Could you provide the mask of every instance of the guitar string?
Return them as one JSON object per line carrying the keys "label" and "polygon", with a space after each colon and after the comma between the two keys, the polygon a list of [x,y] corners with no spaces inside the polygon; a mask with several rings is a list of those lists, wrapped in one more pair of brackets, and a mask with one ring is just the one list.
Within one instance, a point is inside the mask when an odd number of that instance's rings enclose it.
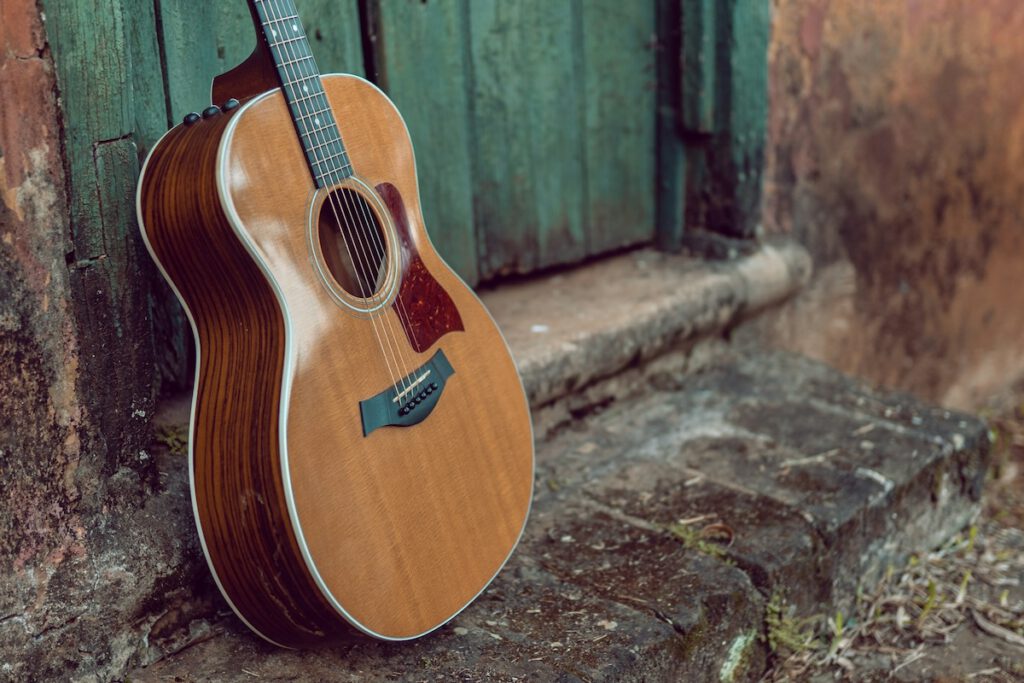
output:
{"label": "guitar string", "polygon": [[[279,53],[288,58],[281,60],[285,77],[283,84],[284,88],[291,87],[296,109],[298,113],[297,121],[304,130],[304,137],[310,137],[310,128],[307,119],[315,115],[307,107],[304,115],[302,102],[296,97],[297,86],[303,79],[296,79],[295,74],[302,75],[297,69],[289,69],[288,64],[299,64],[282,46],[288,44],[268,39],[268,45],[272,51],[276,47]],[[399,366],[393,352],[390,360],[375,321],[371,320],[376,338],[397,395],[399,382],[395,379],[396,373],[392,368],[391,361],[395,359],[395,365]],[[274,26],[285,31],[285,13],[281,13],[280,17],[274,17],[275,8],[270,7],[266,0],[258,0],[263,4],[268,20],[265,25],[270,28],[273,35],[278,36]],[[312,152],[314,169],[325,177],[324,168],[332,157],[319,158],[314,148]],[[334,200],[333,193],[329,193],[327,199],[339,228],[343,223],[338,213],[339,207]],[[346,250],[358,277],[358,268],[348,242],[344,239]],[[317,135],[317,147],[321,148],[331,143],[325,136],[321,138]],[[397,374],[402,375],[400,366]]]}
{"label": "guitar string", "polygon": [[[304,105],[302,100],[296,96],[298,83],[311,77],[295,78],[296,75],[303,76],[296,66],[290,69],[288,65],[298,65],[301,61],[312,60],[312,55],[296,59],[294,54],[286,47],[288,43],[284,41],[267,40],[271,49],[276,48],[279,53],[288,58],[281,62],[286,77],[284,85],[292,89],[293,100],[299,114],[298,119],[306,138],[313,137],[319,149],[329,146],[331,142],[324,130],[310,126],[307,120],[320,112],[311,110],[310,105]],[[378,330],[375,316],[371,313],[371,323],[389,373],[397,397],[405,394],[408,387],[405,378],[408,373],[403,371],[402,362],[400,362],[391,343],[391,339],[386,330],[382,330],[384,339],[382,341],[382,331]],[[276,38],[275,26],[283,31],[287,29],[285,25],[287,13],[279,10],[280,6],[271,7],[275,0],[259,0],[263,5],[268,19],[267,24]],[[318,174],[335,182],[341,179],[336,176],[341,170],[331,170],[329,162],[332,157],[319,158],[314,149],[311,153]],[[333,192],[329,191],[327,199],[339,228],[344,224],[339,215],[339,211],[346,216],[350,224],[355,224],[352,214],[343,208]],[[343,234],[342,238],[356,277],[364,298],[374,303],[376,298],[367,297],[366,286],[360,274],[360,268],[349,244]],[[397,368],[398,379],[395,378],[396,374],[391,365],[392,360]],[[351,165],[347,157],[341,169]],[[326,95],[321,87],[321,95],[326,102]],[[384,340],[387,340],[388,350],[384,346]],[[364,263],[364,271],[370,270]],[[340,132],[337,139],[340,143]],[[389,351],[392,358],[388,358]],[[346,158],[347,153],[342,152]],[[313,135],[309,135],[312,129]],[[298,21],[297,16],[294,21]]]}
{"label": "guitar string", "polygon": [[[383,303],[385,292],[377,290],[376,282],[369,284],[364,283],[362,275],[370,274],[374,247],[369,238],[373,237],[377,252],[382,262],[387,251],[379,231],[375,228],[372,212],[364,198],[358,192],[342,192],[342,199],[337,199],[338,206],[345,205],[343,212],[354,227],[358,227],[361,240],[355,240],[359,253],[359,265],[355,263],[354,254],[350,254],[364,297],[377,304]],[[391,320],[386,311],[382,313],[384,319],[382,326],[388,344],[402,377],[403,392],[399,395],[407,399],[412,395],[404,389],[412,386],[414,380],[408,377],[412,365],[406,357],[403,344],[396,333]],[[312,62],[314,73],[318,74],[315,59],[311,51],[305,56],[299,53],[298,49],[293,53],[287,48],[290,62],[297,64],[304,61]],[[334,184],[342,180],[338,175],[341,169],[333,170],[329,167],[327,176]],[[297,26],[299,18],[294,14],[286,19],[278,19],[274,22],[280,26],[285,21],[293,21],[293,27]],[[333,115],[321,82],[320,95],[327,106],[327,112]],[[411,320],[401,298],[397,297],[398,307],[404,312],[406,320]],[[282,17],[287,16],[287,3],[283,1],[278,5]],[[351,167],[351,163],[342,147],[346,164],[340,168]],[[319,136],[323,129],[314,128],[314,132]],[[415,342],[416,338],[415,330],[409,330]],[[376,294],[368,297],[367,290]],[[339,144],[341,138],[339,130],[338,135]],[[400,271],[401,264],[395,265]],[[380,277],[380,269],[378,268],[378,280]],[[287,27],[283,27],[287,36]],[[390,347],[393,340],[394,347]],[[395,348],[399,351],[395,355]]]}
{"label": "guitar string", "polygon": [[[386,500],[383,491],[378,491],[378,497],[385,503],[383,513],[394,522],[394,513],[391,509],[391,507],[386,504]],[[415,434],[411,435],[410,443],[409,446],[415,448],[418,441],[422,447],[422,434],[418,429]],[[402,390],[402,393],[398,393],[397,384],[395,384],[396,398],[400,398],[399,403],[402,403],[401,396],[410,396],[413,392],[409,392],[405,389]],[[323,89],[321,83],[321,95],[325,104],[326,102],[329,109],[330,105],[327,99],[326,93]],[[411,576],[409,576],[407,572],[403,570],[402,572],[404,580],[411,581]],[[351,168],[351,162],[347,157],[347,153],[345,153],[345,160],[348,166]],[[337,127],[337,123],[335,121],[335,125],[339,140],[341,136],[340,131]],[[432,496],[436,501],[437,495],[436,493]],[[328,196],[331,197],[333,203],[333,192]],[[319,73],[317,69],[317,79],[319,82]],[[385,310],[384,316],[387,321],[388,319]],[[359,279],[358,274],[358,268],[357,271],[357,279]],[[399,344],[399,349],[401,349],[401,344]],[[297,22],[298,18],[296,17],[295,21]],[[333,111],[331,115],[333,119]],[[339,228],[341,224],[339,220]],[[293,94],[294,92],[294,85],[293,87]],[[346,241],[346,248],[347,246],[347,239]],[[310,57],[311,56],[311,49],[310,52]]]}
{"label": "guitar string", "polygon": [[[352,210],[353,214],[360,213],[358,224],[361,236],[365,239],[365,252],[360,243],[360,251],[366,259],[366,263],[372,263],[374,250],[382,263],[386,257],[387,250],[381,231],[376,228],[372,209],[367,202],[358,195],[352,197],[346,194],[345,198]],[[399,325],[404,315],[409,334],[414,344],[418,347],[418,341],[412,325],[412,319],[400,294],[400,290],[404,256],[402,250],[401,242],[396,230],[393,236],[398,256],[397,262],[392,266],[398,271],[396,285],[399,289],[395,296],[396,313],[399,317]],[[391,319],[385,310],[382,315],[396,345],[399,349],[400,355],[407,368],[415,368],[416,363],[406,360],[404,341],[399,341],[401,335],[395,333]],[[405,403],[415,392],[409,392],[399,401]],[[409,381],[410,386],[414,385],[415,379],[411,377]],[[325,92],[324,99],[330,108]],[[417,350],[413,349],[413,361]]]}
{"label": "guitar string", "polygon": [[[380,233],[375,226],[368,203],[359,195],[353,192],[354,196],[346,194],[344,198],[348,207],[356,218],[353,222],[359,229],[359,233],[365,243],[359,241],[360,252],[367,264],[372,263],[374,251],[379,255],[381,263],[386,263],[386,250],[381,242]],[[381,315],[399,351],[399,356],[407,369],[415,366],[406,359],[404,342],[399,339],[400,335],[396,334],[391,319],[383,309]],[[400,260],[392,266],[397,270],[395,286],[400,290],[401,264]],[[413,393],[403,393],[399,403],[404,403]],[[404,308],[401,297],[396,293],[395,300],[398,306]],[[372,235],[377,246],[376,250],[368,237]],[[409,387],[413,386],[416,379],[409,377]],[[400,245],[396,245],[399,260],[401,258]],[[379,296],[383,298],[384,292],[380,291]],[[413,372],[409,369],[406,377]]]}
{"label": "guitar string", "polygon": [[[406,328],[412,338],[415,352],[419,353],[420,345],[412,319],[401,296],[397,296],[398,307],[401,311],[400,320],[404,317]],[[399,263],[396,266],[401,270],[405,267],[403,262],[405,257],[404,251],[401,244],[401,238],[396,228],[394,237],[398,242]],[[384,249],[379,233],[374,229],[372,232],[375,240],[377,250],[383,257]],[[372,218],[366,215],[367,207],[365,203],[361,205],[364,210],[364,214],[363,219],[372,222]],[[410,234],[406,236],[410,242],[410,250],[412,247],[412,235],[407,223],[407,229]]]}

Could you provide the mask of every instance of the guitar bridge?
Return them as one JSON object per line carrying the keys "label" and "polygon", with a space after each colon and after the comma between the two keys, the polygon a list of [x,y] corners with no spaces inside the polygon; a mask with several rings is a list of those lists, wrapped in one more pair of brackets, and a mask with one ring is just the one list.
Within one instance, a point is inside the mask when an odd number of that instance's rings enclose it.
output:
{"label": "guitar bridge", "polygon": [[368,436],[377,429],[385,426],[408,427],[423,421],[434,409],[444,389],[447,379],[454,374],[454,370],[442,350],[438,350],[433,357],[419,368],[401,379],[391,387],[366,400],[359,401],[364,437]]}

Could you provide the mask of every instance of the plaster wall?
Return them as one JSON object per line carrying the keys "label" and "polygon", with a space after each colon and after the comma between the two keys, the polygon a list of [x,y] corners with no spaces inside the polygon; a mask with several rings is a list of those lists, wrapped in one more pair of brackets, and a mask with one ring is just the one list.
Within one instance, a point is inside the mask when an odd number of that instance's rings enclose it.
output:
{"label": "plaster wall", "polygon": [[[197,555],[186,497],[167,494],[187,490],[184,480],[160,480],[153,458],[144,448],[153,397],[96,368],[124,361],[126,352],[150,355],[148,339],[133,336],[90,304],[107,293],[101,279],[87,276],[103,259],[84,262],[75,259],[65,168],[65,134],[59,90],[42,14],[35,0],[1,0],[0,5],[0,680],[108,680],[120,676],[129,662],[145,662],[163,633],[175,629],[175,615],[187,612],[193,593],[182,586],[206,586],[207,578],[182,569],[182,557]],[[150,374],[137,373],[148,387]]]}
{"label": "plaster wall", "polygon": [[907,390],[953,406],[970,407],[1024,372],[1024,209],[1024,40],[1024,5],[1017,0],[775,0],[770,55],[770,105],[764,216],[766,231],[792,233],[808,246],[816,261],[817,277],[797,302],[772,320],[771,331],[783,344],[878,383]]}

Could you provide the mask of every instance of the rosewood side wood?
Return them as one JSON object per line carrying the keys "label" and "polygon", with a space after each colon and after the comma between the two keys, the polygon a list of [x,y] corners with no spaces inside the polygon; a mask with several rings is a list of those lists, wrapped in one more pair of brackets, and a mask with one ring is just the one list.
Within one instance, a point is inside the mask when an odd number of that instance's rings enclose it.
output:
{"label": "rosewood side wood", "polygon": [[[153,150],[140,179],[139,214],[148,247],[191,315],[199,356],[190,437],[192,487],[197,523],[213,573],[233,609],[255,631],[276,644],[300,647],[328,641],[354,629],[387,640],[421,636],[452,618],[485,588],[508,559],[522,532],[532,496],[533,447],[528,405],[507,346],[481,303],[434,251],[423,227],[412,148],[403,121],[391,102],[371,84],[350,75],[322,77],[358,180],[375,193],[401,257],[390,263],[401,283],[374,317],[344,311],[317,270],[311,240],[316,192],[281,90],[256,94],[265,81],[235,75],[214,85],[216,93],[246,99],[239,110],[169,132]],[[414,371],[441,350],[455,369],[429,417],[412,427],[385,427],[363,437],[358,403],[394,385],[401,369]],[[249,66],[259,71],[258,55]]]}

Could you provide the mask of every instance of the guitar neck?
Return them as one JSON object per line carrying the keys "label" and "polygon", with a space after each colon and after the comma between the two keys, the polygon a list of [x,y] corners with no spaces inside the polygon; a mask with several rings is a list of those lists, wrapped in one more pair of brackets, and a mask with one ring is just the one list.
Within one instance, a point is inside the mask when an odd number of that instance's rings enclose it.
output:
{"label": "guitar neck", "polygon": [[298,138],[305,152],[312,177],[318,188],[331,187],[354,173],[334,115],[324,91],[319,71],[293,0],[249,0],[259,35],[265,42],[275,65],[282,89],[287,100]]}

